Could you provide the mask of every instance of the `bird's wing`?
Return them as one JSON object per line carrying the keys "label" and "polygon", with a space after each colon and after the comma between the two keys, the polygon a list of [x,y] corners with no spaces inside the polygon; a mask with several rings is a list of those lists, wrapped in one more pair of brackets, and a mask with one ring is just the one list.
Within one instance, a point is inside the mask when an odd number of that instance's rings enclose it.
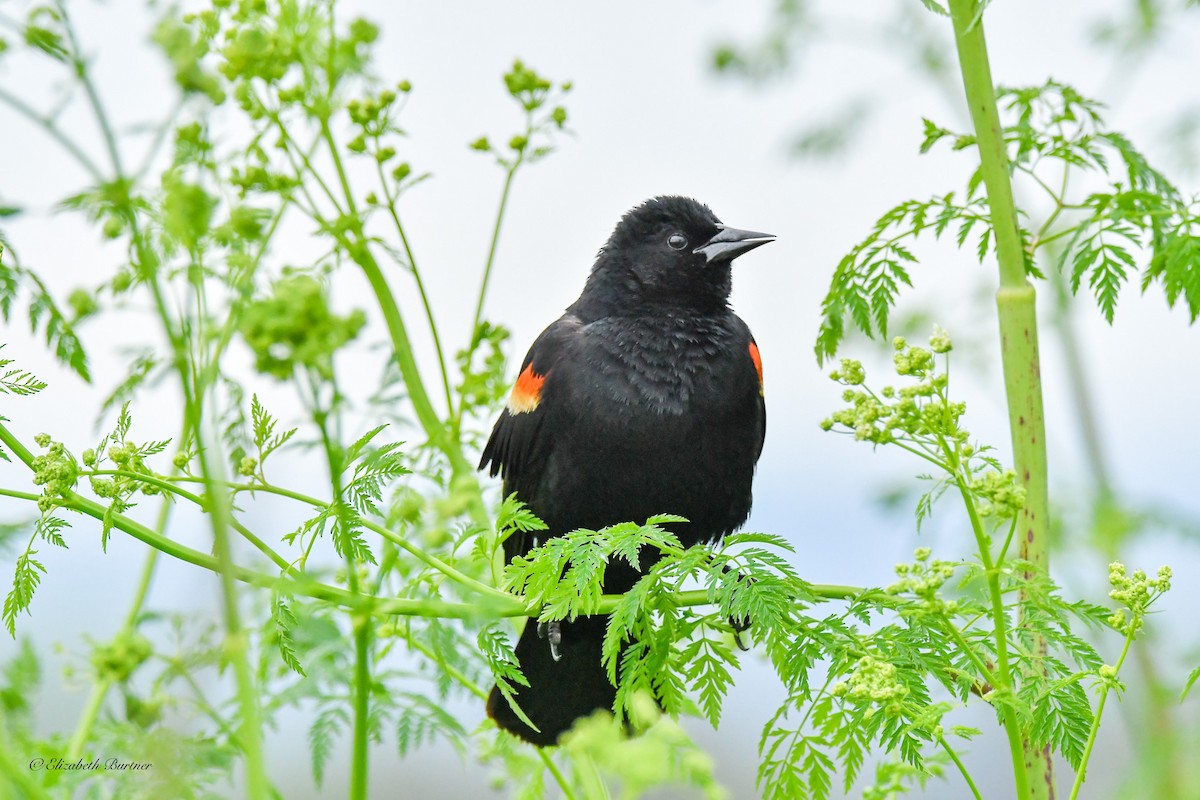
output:
{"label": "bird's wing", "polygon": [[[523,362],[505,408],[501,413],[482,454],[479,469],[487,469],[491,476],[502,475],[505,494],[516,492],[519,497],[528,498],[534,494],[534,486],[548,455],[553,440],[542,432],[548,413],[547,406],[555,402],[553,388],[556,381],[547,382],[557,369],[566,369],[565,349],[580,326],[578,318],[569,315],[561,318],[545,330],[532,345]],[[506,561],[522,554],[533,546],[532,536],[516,532],[505,543]]]}

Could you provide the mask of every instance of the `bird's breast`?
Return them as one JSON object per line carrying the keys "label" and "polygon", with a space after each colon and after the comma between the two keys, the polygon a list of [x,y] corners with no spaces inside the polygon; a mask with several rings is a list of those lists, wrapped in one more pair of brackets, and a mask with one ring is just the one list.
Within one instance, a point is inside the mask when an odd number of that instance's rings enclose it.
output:
{"label": "bird's breast", "polygon": [[607,321],[590,326],[583,355],[588,364],[580,373],[589,376],[588,386],[583,387],[583,404],[592,413],[608,415],[628,425],[663,426],[665,417],[686,417],[693,414],[719,414],[741,398],[736,364],[732,364],[734,330],[716,320],[699,320],[671,315],[647,320],[627,321]]}

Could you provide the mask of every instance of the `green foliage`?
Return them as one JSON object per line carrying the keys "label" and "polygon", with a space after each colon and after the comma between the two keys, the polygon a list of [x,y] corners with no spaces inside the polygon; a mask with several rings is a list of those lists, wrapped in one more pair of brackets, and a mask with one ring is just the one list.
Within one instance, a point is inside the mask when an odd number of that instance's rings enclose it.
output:
{"label": "green foliage", "polygon": [[0,359],[0,370],[4,370],[0,377],[0,393],[21,396],[33,395],[45,388],[46,384],[31,373],[18,369],[9,369],[9,365],[13,364],[13,359]]}
{"label": "green foliage", "polygon": [[270,455],[285,445],[297,432],[299,428],[292,428],[281,433],[275,433],[277,422],[258,401],[257,395],[253,395],[251,402],[251,416],[253,428],[253,439],[257,452],[257,457],[254,461],[258,477],[263,483],[267,483],[262,470],[266,460]]}
{"label": "green foliage", "polygon": [[[1171,306],[1182,299],[1193,322],[1200,313],[1200,240],[1197,199],[1186,197],[1121,134],[1105,128],[1101,105],[1059,82],[1049,81],[1039,86],[997,90],[997,101],[1009,121],[1001,131],[1011,167],[1054,204],[1054,210],[1036,230],[1022,230],[1027,273],[1032,277],[1044,277],[1036,265],[1039,249],[1063,239],[1055,267],[1067,275],[1073,292],[1086,283],[1107,321],[1112,322],[1121,285],[1143,264],[1142,290],[1159,281]],[[912,286],[910,272],[918,262],[905,243],[931,231],[938,240],[950,229],[960,249],[975,235],[975,254],[982,263],[994,246],[986,195],[981,194],[982,173],[978,167],[967,182],[964,203],[955,203],[955,192],[925,200],[906,200],[881,216],[867,237],[841,259],[822,305],[822,320],[815,348],[820,361],[833,357],[845,334],[846,317],[867,336],[886,336],[888,319],[902,285]],[[977,147],[974,134],[956,133],[925,118],[922,154],[946,140],[956,152]],[[1094,172],[1108,188],[1075,198],[1067,192],[1072,177]]]}
{"label": "green foliage", "polygon": [[1186,699],[1189,693],[1198,680],[1200,680],[1200,666],[1197,666],[1189,675],[1185,682],[1183,690],[1181,694],[1181,702]]}
{"label": "green foliage", "polygon": [[33,557],[38,553],[32,547],[32,543],[17,557],[12,587],[5,599],[1,616],[11,636],[15,637],[16,616],[22,611],[28,611],[35,591],[46,571],[45,567]]}
{"label": "green foliage", "polygon": [[[47,346],[59,362],[70,368],[82,379],[90,382],[91,378],[85,349],[72,324],[59,308],[43,282],[36,273],[20,265],[0,230],[0,316],[6,324],[12,321],[13,307],[22,290],[29,296],[28,317],[31,331],[37,333],[41,328]],[[7,254],[11,263],[5,263]]]}

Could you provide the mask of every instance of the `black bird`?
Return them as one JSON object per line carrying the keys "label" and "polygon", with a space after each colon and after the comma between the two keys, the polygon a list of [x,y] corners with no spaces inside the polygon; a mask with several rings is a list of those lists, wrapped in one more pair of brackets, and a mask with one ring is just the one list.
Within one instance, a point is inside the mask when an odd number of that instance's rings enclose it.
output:
{"label": "black bird", "polygon": [[[506,561],[524,554],[540,540],[581,528],[594,529],[664,513],[681,515],[690,522],[671,527],[685,546],[715,541],[739,527],[750,513],[752,477],[766,433],[760,352],[746,324],[729,309],[732,259],[775,238],[771,235],[727,227],[704,205],[687,197],[665,196],[649,200],[625,214],[599,253],[580,297],[538,337],[523,361],[517,382],[484,450],[480,467],[503,475],[504,493],[514,492],[549,528],[536,534],[515,534],[504,542]],[[551,745],[579,718],[613,706],[616,691],[600,661],[607,616],[582,617],[541,630],[530,621],[514,650],[529,687],[516,687],[515,700],[539,731],[523,723],[497,688],[492,689],[486,709],[499,726],[536,745]],[[622,560],[607,566],[604,591],[618,594],[631,588],[640,575]]]}

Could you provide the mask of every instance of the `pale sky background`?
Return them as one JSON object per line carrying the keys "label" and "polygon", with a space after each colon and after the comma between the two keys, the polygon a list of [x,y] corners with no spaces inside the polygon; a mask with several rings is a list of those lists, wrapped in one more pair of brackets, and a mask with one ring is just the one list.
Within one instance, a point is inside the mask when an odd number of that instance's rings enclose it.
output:
{"label": "pale sky background", "polygon": [[[737,262],[733,306],[755,331],[764,358],[769,425],[748,529],[783,533],[796,544],[801,573],[814,582],[880,585],[919,543],[961,552],[953,524],[932,525],[918,542],[909,520],[881,513],[872,498],[923,469],[911,460],[821,432],[816,423],[838,405],[840,389],[823,376],[812,355],[819,304],[837,262],[882,212],[900,200],[961,188],[971,157],[942,151],[919,157],[922,115],[961,128],[962,112],[883,47],[855,45],[841,32],[815,46],[802,68],[755,91],[739,81],[715,78],[709,66],[714,45],[761,35],[768,18],[767,4],[716,0],[576,4],[546,2],[347,3],[340,14],[363,13],[382,25],[375,69],[390,82],[408,78],[415,88],[401,124],[410,132],[400,156],[435,177],[405,198],[402,210],[451,349],[465,336],[473,308],[459,294],[482,268],[502,175],[465,144],[483,133],[504,142],[520,122],[499,78],[516,56],[555,80],[573,80],[569,127],[555,155],[519,175],[501,243],[486,316],[511,328],[514,365],[533,338],[577,296],[595,252],[623,211],[652,195],[680,192],[703,200],[729,225],[776,233],[778,241]],[[1200,514],[1195,465],[1200,336],[1180,309],[1167,313],[1160,288],[1122,293],[1115,328],[1107,327],[1089,299],[1079,302],[1077,318],[1115,478],[1131,498],[1145,505]],[[994,2],[986,18],[994,75],[1005,85],[1040,83],[1051,76],[1091,95],[1114,92],[1108,120],[1171,172],[1160,128],[1175,110],[1200,103],[1196,16],[1166,37],[1146,64],[1126,75],[1090,43],[1084,24],[1130,2]],[[0,202],[25,204],[31,213],[4,226],[27,262],[45,276],[59,296],[109,275],[121,256],[78,218],[50,213],[54,203],[83,185],[80,172],[33,127],[0,108]],[[20,628],[44,650],[59,642],[79,661],[82,635],[104,640],[123,618],[144,553],[141,544],[117,535],[103,557],[89,527],[80,521],[68,552],[42,550],[49,572]],[[959,342],[979,344],[982,359],[955,373],[956,393],[968,401],[968,428],[1008,453],[991,291],[996,267],[938,245],[917,250],[932,262],[915,271],[917,286],[901,309],[929,308]],[[94,439],[91,415],[128,360],[119,350],[157,332],[149,314],[134,308],[123,325],[88,331],[97,386],[85,387],[51,362],[21,324],[6,332],[4,353],[52,384],[37,400],[6,400],[1,411],[26,440],[43,429],[81,449]],[[79,3],[78,22],[112,112],[126,129],[161,115],[172,98],[163,61],[146,43],[148,19],[140,3]],[[719,731],[689,722],[735,798],[753,796],[757,736],[782,697],[770,669],[747,658]],[[445,749],[427,750],[400,763],[390,742],[372,756],[372,797],[465,797],[486,793],[487,773]],[[1152,624],[1177,632],[1197,663],[1194,610],[1200,603],[1200,561],[1195,544],[1162,537],[1122,555],[1133,566],[1173,565],[1177,583]],[[1043,359],[1055,501],[1068,502],[1087,482],[1059,347],[1046,337]],[[789,159],[786,142],[799,127],[834,112],[867,88],[877,113],[845,158],[822,164]],[[287,798],[310,796],[305,719],[292,714],[269,740],[272,775]],[[186,565],[163,563],[149,605],[217,613],[215,577]],[[87,686],[64,682],[55,668],[47,671],[42,730],[70,730]],[[44,61],[0,60],[0,84],[36,101],[48,91]],[[1123,769],[1120,713],[1108,720],[1091,776],[1097,790]],[[1058,576],[1094,601],[1103,600],[1105,566],[1097,561],[1056,566]],[[172,437],[175,419],[154,402],[137,409],[135,437]],[[826,2],[821,9],[868,22],[893,4]],[[177,537],[204,551],[209,546],[202,519],[180,516]],[[300,233],[282,244],[273,266],[308,257]],[[340,309],[363,305],[356,282],[348,279],[335,299]],[[984,736],[967,760],[986,777],[992,759]],[[27,487],[24,467],[0,464],[2,486]],[[262,507],[247,522],[268,526],[295,509]],[[927,797],[960,797],[965,789],[954,781],[929,786]],[[314,480],[302,470],[289,475],[279,463],[273,478],[286,486]],[[329,768],[325,797],[341,791],[344,769]],[[286,413],[289,392],[255,386]],[[466,703],[456,710],[469,726],[482,719],[482,709]],[[7,501],[0,508],[5,519],[30,513]],[[70,125],[88,126],[86,115],[70,114]],[[2,636],[0,660],[15,647]],[[250,365],[241,348],[230,363]],[[870,352],[854,342],[845,355]],[[991,728],[985,712],[974,723]]]}

